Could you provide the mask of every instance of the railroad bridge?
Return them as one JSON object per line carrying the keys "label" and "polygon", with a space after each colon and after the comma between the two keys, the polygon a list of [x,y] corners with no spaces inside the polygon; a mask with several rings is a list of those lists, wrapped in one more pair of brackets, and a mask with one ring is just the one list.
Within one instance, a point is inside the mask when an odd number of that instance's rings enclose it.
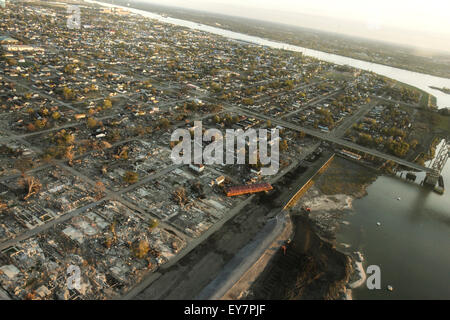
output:
{"label": "railroad bridge", "polygon": [[422,171],[427,173],[432,173],[433,169],[393,156],[368,147],[364,147],[355,143],[336,137],[331,134],[318,131],[314,129],[303,127],[293,123],[275,118],[236,106],[228,105],[228,110],[233,112],[263,120],[269,120],[273,124],[279,125],[292,130],[303,132],[308,135],[330,143],[339,145],[349,149],[361,152],[375,157],[394,162],[409,169],[417,171]]}
{"label": "railroad bridge", "polygon": [[449,141],[445,140],[433,162],[431,163],[430,167],[433,171],[428,172],[426,178],[424,182],[427,185],[434,187],[438,182],[441,173],[449,157],[450,151],[450,145]]}

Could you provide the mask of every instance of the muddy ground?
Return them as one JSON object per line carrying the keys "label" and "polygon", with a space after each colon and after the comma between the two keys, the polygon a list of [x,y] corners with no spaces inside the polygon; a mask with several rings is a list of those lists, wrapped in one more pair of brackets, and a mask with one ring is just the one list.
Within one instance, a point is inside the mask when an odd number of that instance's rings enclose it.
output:
{"label": "muddy ground", "polygon": [[[249,293],[244,299],[336,299],[343,298],[347,283],[352,273],[351,259],[335,249],[332,239],[317,222],[325,219],[313,214],[310,218],[297,215],[303,200],[313,199],[326,194],[319,190],[322,184],[327,184],[327,174],[338,177],[344,168],[351,167],[349,170],[353,172],[353,166],[358,166],[337,157],[324,175],[318,178],[315,185],[293,210],[293,226],[295,234],[285,256],[279,250],[253,284]],[[286,202],[286,195],[291,194],[293,189],[297,188],[299,179],[307,171],[300,167],[274,185],[275,191],[268,194],[257,195],[256,199],[205,241],[183,258],[175,265],[161,272],[162,276],[134,298],[139,299],[193,299],[214,279],[219,275],[223,268],[237,252],[252,240],[264,226],[267,218],[278,213]],[[338,196],[336,212],[340,212],[343,197]],[[350,174],[348,181],[353,181]],[[336,218],[329,221],[336,222]]]}
{"label": "muddy ground", "polygon": [[251,287],[247,299],[305,300],[319,299],[324,300],[345,298],[346,285],[352,272],[351,262],[349,257],[335,250],[332,244],[321,239],[314,230],[313,222],[304,215],[293,215],[292,219],[295,227],[295,236],[287,247],[286,254],[281,250],[274,256],[273,260],[262,273],[258,279]]}
{"label": "muddy ground", "polygon": [[[315,178],[314,184],[291,211],[295,234],[287,248],[286,255],[280,249],[267,265],[258,278],[249,289],[245,299],[291,299],[300,300],[323,299],[345,299],[350,293],[347,288],[349,281],[355,281],[354,260],[350,257],[336,250],[335,245],[335,236],[340,224],[344,222],[346,214],[351,210],[352,202],[355,198],[363,197],[366,193],[366,187],[376,179],[377,173],[350,161],[337,157],[323,174]],[[301,210],[303,206],[310,207],[312,211],[308,216]]]}

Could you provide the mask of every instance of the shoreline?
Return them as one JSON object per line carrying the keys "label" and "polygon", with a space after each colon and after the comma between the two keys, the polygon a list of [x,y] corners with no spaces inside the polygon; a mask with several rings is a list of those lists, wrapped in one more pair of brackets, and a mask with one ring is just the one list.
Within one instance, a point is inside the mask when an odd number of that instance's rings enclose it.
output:
{"label": "shoreline", "polygon": [[[320,237],[321,232],[325,232],[326,237],[323,241],[328,241],[334,245],[335,250],[347,256],[351,262],[352,270],[349,279],[345,285],[346,288],[344,298],[346,300],[354,300],[353,290],[359,288],[365,284],[367,277],[364,267],[364,263],[365,259],[363,255],[360,251],[348,252],[353,247],[347,243],[336,243],[335,237],[340,231],[340,224],[349,225],[349,222],[345,220],[346,215],[353,213],[353,203],[355,200],[363,198],[367,194],[366,189],[369,185],[362,186],[360,192],[351,196],[342,194],[340,195],[333,195],[331,196],[322,194],[312,199],[312,201],[306,201],[305,204],[310,205],[319,202],[319,211],[326,213],[317,213],[315,224],[322,230],[317,231]],[[338,213],[334,217],[329,216],[328,225],[318,221],[323,219],[322,217],[327,215],[329,211],[334,211]],[[333,203],[333,199],[341,200],[336,203]],[[338,247],[338,245],[342,246],[344,250]],[[318,191],[312,190],[313,193]]]}
{"label": "shoreline", "polygon": [[446,94],[450,95],[450,89],[445,87],[441,88],[433,86],[430,86],[431,89],[438,90]]}
{"label": "shoreline", "polygon": [[[366,168],[359,164],[342,158],[337,158],[331,165],[317,180],[315,185],[306,193],[296,206],[299,208],[303,205],[312,207],[312,212],[309,217],[313,222],[318,236],[325,241],[333,245],[336,251],[347,256],[350,260],[352,269],[348,280],[345,286],[345,294],[343,298],[347,300],[354,300],[353,290],[365,284],[367,277],[364,267],[365,259],[362,251],[354,251],[350,244],[338,243],[336,237],[340,230],[341,225],[349,225],[349,222],[345,218],[354,213],[353,204],[355,200],[364,198],[367,194],[367,188],[378,179],[380,173],[375,170],[363,171]],[[335,175],[341,175],[346,177],[346,179],[341,179],[334,187],[322,189]],[[357,177],[361,179],[348,186],[347,182]],[[361,175],[366,175],[362,179]]]}
{"label": "shoreline", "polygon": [[[141,10],[151,12],[164,18],[168,18],[180,20],[190,21],[190,22],[214,28],[218,28],[227,31],[246,35],[263,39],[267,41],[271,41],[286,45],[300,47],[305,49],[343,57],[351,59],[358,60],[368,63],[380,65],[387,67],[408,71],[434,77],[446,79],[450,80],[450,74],[437,72],[431,73],[426,73],[426,70],[420,70],[408,65],[408,66],[397,64],[390,64],[384,61],[374,61],[363,56],[359,56],[348,54],[346,54],[338,49],[321,48],[313,47],[313,46],[292,41],[286,41],[284,42],[268,36],[259,35],[254,32],[245,33],[244,31],[240,31],[227,25],[220,24],[204,21],[199,17],[195,17],[183,18],[179,13],[169,12],[171,13],[164,12],[160,9],[154,8],[150,11],[133,7],[129,7],[98,1],[106,5],[120,6],[126,9],[130,9]],[[312,29],[310,30],[321,32],[329,33],[329,32],[316,29]],[[380,42],[385,45],[392,45],[392,43],[386,42]],[[437,54],[444,54],[446,53],[436,51]],[[285,25],[285,27],[296,27],[291,25]],[[241,17],[236,17],[230,16],[230,18],[243,18]],[[344,34],[340,34],[338,36],[345,36]],[[373,39],[374,43],[379,42]],[[258,22],[265,22],[263,21],[255,20]],[[402,47],[402,44],[397,46]],[[176,10],[178,7],[174,7]],[[290,33],[287,30],[286,33]]]}
{"label": "shoreline", "polygon": [[[322,232],[326,232],[324,241],[328,241],[334,245],[335,250],[350,258],[352,269],[349,279],[345,285],[346,288],[344,298],[346,300],[354,300],[353,290],[359,288],[365,284],[367,277],[364,267],[365,258],[360,251],[349,252],[353,246],[347,243],[337,243],[335,237],[340,231],[340,224],[349,225],[349,222],[345,220],[346,215],[353,213],[353,203],[355,200],[363,198],[367,194],[366,189],[369,185],[361,186],[361,192],[352,196],[346,195],[338,195],[328,196],[322,194],[312,200],[315,201],[322,201],[322,207],[320,211],[328,212],[333,211],[337,212],[336,217],[330,217],[327,226],[317,221],[321,218],[317,217],[315,222],[317,227],[321,228],[323,230],[318,232],[319,237]],[[333,199],[340,199],[340,202],[330,204]],[[306,202],[307,205],[312,203],[310,202]],[[338,246],[341,246],[345,249],[342,249]]]}
{"label": "shoreline", "polygon": [[[336,164],[332,163],[327,171],[317,177],[316,182],[290,211],[286,218],[292,224],[293,236],[284,234],[284,238],[280,235],[248,269],[221,299],[259,300],[274,299],[333,299],[354,300],[353,290],[365,284],[366,280],[366,274],[364,268],[364,258],[361,252],[352,252],[351,245],[340,244],[344,249],[340,248],[335,239],[341,225],[348,225],[346,218],[353,210],[353,201],[367,195],[366,189],[379,175],[372,170],[364,182],[353,186],[347,193],[327,194],[320,189],[321,185],[327,183],[327,176],[341,172],[343,165],[355,175],[359,175],[364,168],[354,163],[344,159],[339,159]],[[293,239],[287,248],[287,256],[282,255],[280,248],[287,243],[286,239]],[[312,208],[312,212],[307,217],[301,209],[303,206]],[[277,278],[277,274],[291,274],[288,276]],[[299,282],[304,289],[299,291],[297,287]],[[275,276],[277,284],[272,283]],[[284,259],[288,260],[288,267],[285,263]],[[290,249],[295,252],[290,255]],[[313,264],[308,266],[312,260]],[[284,287],[288,289],[283,292]]]}
{"label": "shoreline", "polygon": [[[271,255],[269,259],[262,258],[249,269],[236,285],[234,291],[229,293],[228,297],[247,300],[286,299],[339,299],[350,300],[354,299],[352,290],[364,284],[366,280],[366,274],[364,268],[364,259],[361,253],[352,253],[350,244],[343,250],[337,246],[336,237],[341,224],[349,224],[345,217],[353,211],[353,201],[363,197],[367,194],[366,188],[379,176],[373,172],[368,173],[365,182],[352,186],[349,193],[327,194],[320,190],[321,184],[327,183],[327,176],[342,172],[341,164],[345,165],[347,170],[352,170],[354,175],[359,175],[364,168],[341,158],[337,164],[332,163],[326,172],[318,177],[316,182],[290,211],[289,218],[295,231],[292,243],[287,249],[286,258],[280,251],[282,243],[273,243],[272,248],[276,248],[276,254],[267,250],[264,255]],[[312,211],[308,217],[301,210],[302,206],[311,207]],[[289,250],[294,250],[290,258]],[[277,279],[274,285],[273,278]],[[301,289],[298,288],[299,282]],[[237,292],[238,288],[242,291]]]}
{"label": "shoreline", "polygon": [[[267,46],[274,49],[285,50],[295,52],[300,52],[305,55],[322,61],[337,65],[359,65],[354,68],[363,70],[377,74],[394,80],[398,82],[403,82],[420,90],[423,90],[432,96],[437,98],[437,104],[438,108],[443,108],[447,107],[445,100],[448,100],[447,95],[437,90],[431,89],[430,86],[450,86],[450,78],[441,77],[418,72],[363,60],[324,51],[317,50],[259,37],[230,30],[204,24],[200,24],[196,22],[172,17],[165,17],[157,13],[151,11],[91,0],[83,0],[87,3],[96,4],[100,6],[122,8],[127,10],[133,14],[139,15],[151,19],[155,19],[161,22],[201,31],[217,35],[232,40],[249,42],[254,45]],[[422,82],[424,78],[428,79],[427,83],[407,83],[408,80],[415,79]],[[361,63],[370,64],[368,67],[361,66]],[[435,92],[442,93],[442,96],[436,96]],[[243,36],[249,38],[251,39],[243,39]],[[391,72],[397,71],[397,75]],[[193,25],[182,25],[187,23]],[[168,21],[169,18],[174,21]],[[202,29],[199,27],[207,27]],[[258,42],[266,42],[265,44]],[[441,103],[438,102],[441,98]],[[224,32],[229,34],[223,34]],[[221,32],[215,31],[220,30]]]}

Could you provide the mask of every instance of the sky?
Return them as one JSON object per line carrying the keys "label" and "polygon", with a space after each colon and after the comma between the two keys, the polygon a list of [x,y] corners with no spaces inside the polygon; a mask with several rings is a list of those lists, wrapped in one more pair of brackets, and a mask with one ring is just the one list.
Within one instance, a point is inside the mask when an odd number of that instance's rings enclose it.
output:
{"label": "sky", "polygon": [[444,0],[291,0],[141,0],[141,1],[159,4],[220,13],[230,15],[247,17],[267,21],[278,22],[293,25],[357,36],[440,50],[450,51],[450,0]]}

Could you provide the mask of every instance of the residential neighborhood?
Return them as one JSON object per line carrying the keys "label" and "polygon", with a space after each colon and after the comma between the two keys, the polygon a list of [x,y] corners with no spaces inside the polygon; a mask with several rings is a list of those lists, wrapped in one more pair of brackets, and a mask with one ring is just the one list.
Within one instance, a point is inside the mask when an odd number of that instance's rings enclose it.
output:
{"label": "residential neighborhood", "polygon": [[[111,299],[123,297],[166,265],[179,261],[253,201],[257,194],[272,194],[283,187],[279,182],[292,170],[320,167],[337,153],[356,162],[382,170],[410,164],[421,167],[431,156],[427,147],[434,141],[423,113],[435,115],[435,101],[423,91],[409,88],[371,72],[325,62],[305,55],[230,39],[210,33],[165,23],[138,15],[124,9],[106,8],[89,2],[21,0],[8,2],[0,11],[0,294],[8,299],[60,299],[64,300]],[[203,130],[217,129],[224,134],[227,130],[278,129],[279,139],[270,143],[279,145],[279,170],[273,177],[261,174],[262,164],[173,164],[171,150],[178,144],[171,141],[172,132],[180,127],[194,133],[195,121],[202,121]],[[81,288],[67,288],[67,271],[70,266],[82,267]],[[77,5],[81,13],[81,29],[68,28],[67,4]],[[379,156],[365,152],[365,147],[375,150]],[[203,149],[213,141],[200,141]],[[241,151],[248,152],[250,140]]]}

